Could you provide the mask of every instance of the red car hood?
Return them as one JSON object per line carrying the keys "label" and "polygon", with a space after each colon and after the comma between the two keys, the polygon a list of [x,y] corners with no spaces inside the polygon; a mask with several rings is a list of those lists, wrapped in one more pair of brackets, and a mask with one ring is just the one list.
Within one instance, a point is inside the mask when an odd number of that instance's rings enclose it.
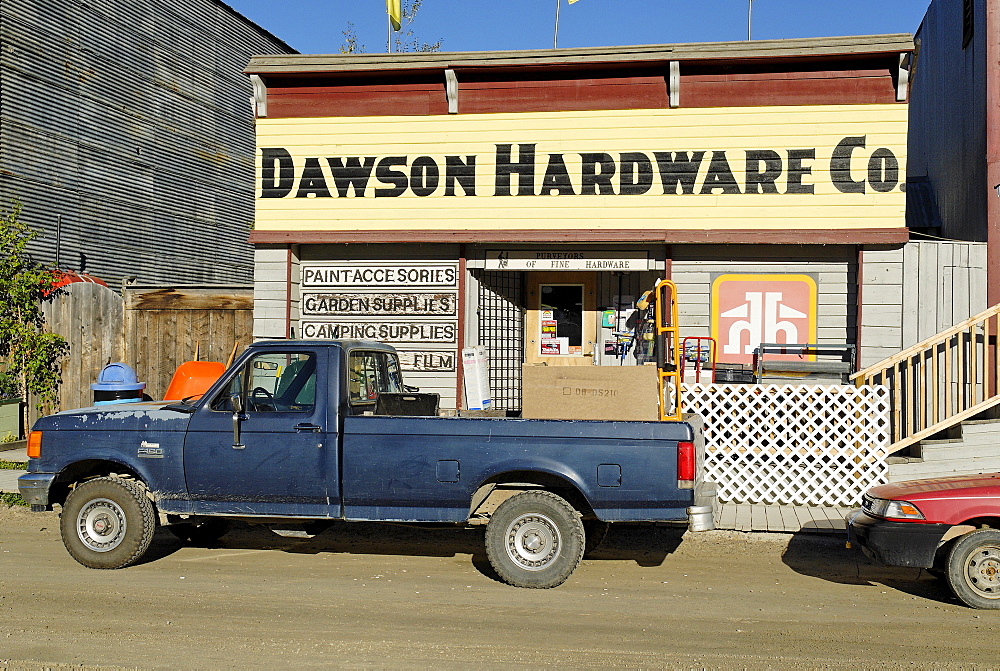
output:
{"label": "red car hood", "polygon": [[869,494],[877,498],[904,500],[913,502],[954,498],[958,496],[962,497],[979,496],[989,498],[1000,497],[1000,472],[974,475],[963,475],[929,479],[908,481],[877,486],[869,490]]}

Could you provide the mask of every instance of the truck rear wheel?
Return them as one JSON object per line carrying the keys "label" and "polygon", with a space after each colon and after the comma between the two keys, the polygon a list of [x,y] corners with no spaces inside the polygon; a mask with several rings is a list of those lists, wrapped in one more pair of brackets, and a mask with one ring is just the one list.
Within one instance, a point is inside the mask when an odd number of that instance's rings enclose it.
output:
{"label": "truck rear wheel", "polygon": [[70,555],[82,565],[97,569],[113,569],[126,567],[138,561],[148,549],[156,529],[156,515],[152,503],[146,495],[143,485],[132,480],[110,476],[87,481],[77,486],[67,498],[61,514],[60,527],[62,540]]}
{"label": "truck rear wheel", "polygon": [[496,572],[507,583],[518,587],[533,588],[550,588],[562,584],[573,572],[580,562],[584,551],[584,529],[579,513],[562,498],[550,492],[535,490],[519,493],[504,501],[493,514],[486,528],[486,547],[488,559]]}

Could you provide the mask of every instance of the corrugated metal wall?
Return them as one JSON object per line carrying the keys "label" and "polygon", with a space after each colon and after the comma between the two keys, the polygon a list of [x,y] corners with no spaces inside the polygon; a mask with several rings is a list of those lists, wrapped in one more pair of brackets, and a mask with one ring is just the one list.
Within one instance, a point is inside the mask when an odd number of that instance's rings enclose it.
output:
{"label": "corrugated metal wall", "polygon": [[144,283],[248,283],[252,280],[253,250],[246,240],[253,218],[253,174],[254,130],[250,103],[251,85],[242,71],[251,54],[290,53],[292,49],[216,0],[4,0],[0,5],[0,200],[19,199],[25,206],[23,218],[42,232],[29,251],[40,260],[54,263],[58,246],[60,267],[91,272],[116,287],[123,277],[134,276]]}
{"label": "corrugated metal wall", "polygon": [[[917,187],[909,190],[907,221],[910,226],[940,225],[943,237],[985,242],[987,232],[986,198],[993,197],[986,173],[986,0],[974,0],[974,26],[972,40],[963,48],[963,2],[956,0],[935,0],[931,4],[916,36],[918,47],[912,79],[910,113],[908,181]],[[928,183],[932,199],[922,192]]]}

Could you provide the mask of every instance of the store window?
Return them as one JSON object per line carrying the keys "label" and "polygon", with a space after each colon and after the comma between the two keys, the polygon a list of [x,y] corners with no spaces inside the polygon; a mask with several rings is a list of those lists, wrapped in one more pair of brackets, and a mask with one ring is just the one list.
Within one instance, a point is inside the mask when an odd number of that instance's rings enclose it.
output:
{"label": "store window", "polygon": [[541,284],[539,288],[540,292],[540,329],[539,340],[540,346],[538,355],[582,355],[583,348],[584,284]]}

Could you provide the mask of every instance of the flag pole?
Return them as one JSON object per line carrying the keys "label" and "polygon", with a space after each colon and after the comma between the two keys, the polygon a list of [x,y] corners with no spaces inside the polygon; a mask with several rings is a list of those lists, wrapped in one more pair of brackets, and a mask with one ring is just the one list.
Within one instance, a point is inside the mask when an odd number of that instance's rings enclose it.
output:
{"label": "flag pole", "polygon": [[749,0],[748,15],[748,41],[752,41],[752,14],[753,0]]}
{"label": "flag pole", "polygon": [[554,31],[554,40],[553,47],[554,49],[558,48],[558,38],[559,24],[560,8],[561,0],[556,0],[555,26]]}

